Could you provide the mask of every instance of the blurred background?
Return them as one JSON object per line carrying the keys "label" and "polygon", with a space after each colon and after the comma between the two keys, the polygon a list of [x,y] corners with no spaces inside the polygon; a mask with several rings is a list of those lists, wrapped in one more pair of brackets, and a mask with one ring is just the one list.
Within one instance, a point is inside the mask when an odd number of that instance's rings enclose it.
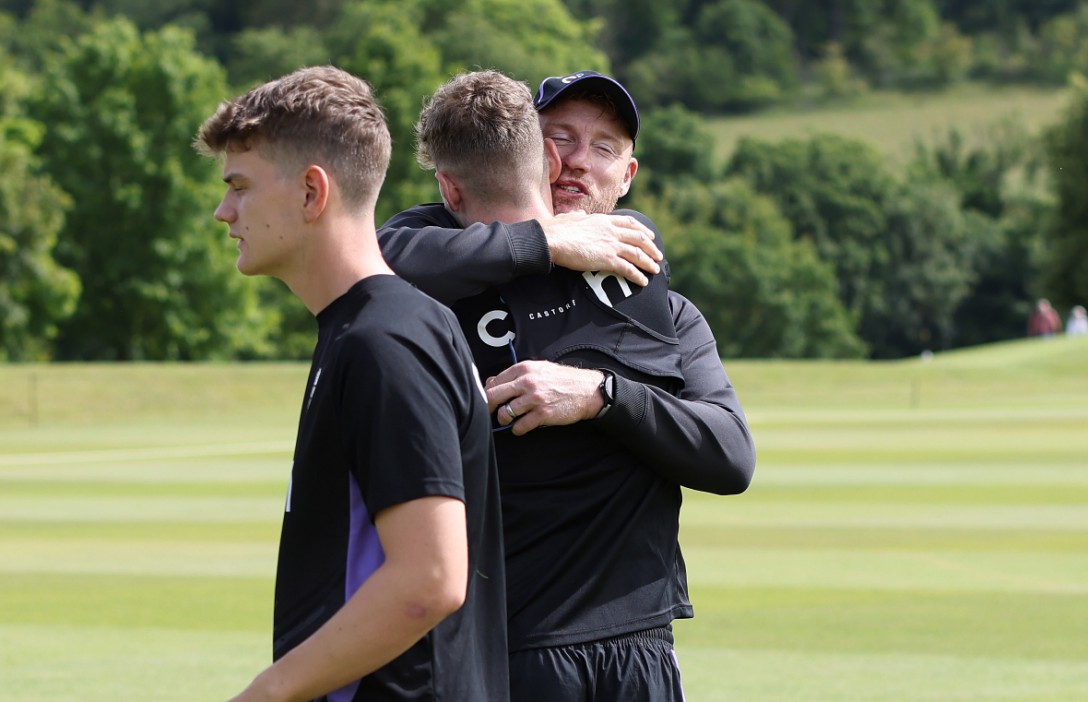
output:
{"label": "blurred background", "polygon": [[211,217],[223,189],[217,164],[197,157],[190,145],[195,130],[221,99],[303,65],[334,63],[371,81],[388,114],[396,150],[380,204],[379,221],[412,204],[439,199],[432,176],[414,164],[412,126],[425,96],[457,71],[495,67],[535,87],[544,77],[588,68],[610,73],[626,84],[641,108],[644,126],[636,149],[641,171],[623,205],[649,213],[664,233],[675,289],[695,300],[715,329],[723,357],[892,359],[1022,337],[1039,298],[1047,298],[1062,321],[1088,300],[1088,62],[1088,4],[1072,0],[674,0],[329,0],[238,3],[225,0],[0,0],[0,361],[301,359],[312,349],[312,318],[278,282],[237,276],[225,229]]}

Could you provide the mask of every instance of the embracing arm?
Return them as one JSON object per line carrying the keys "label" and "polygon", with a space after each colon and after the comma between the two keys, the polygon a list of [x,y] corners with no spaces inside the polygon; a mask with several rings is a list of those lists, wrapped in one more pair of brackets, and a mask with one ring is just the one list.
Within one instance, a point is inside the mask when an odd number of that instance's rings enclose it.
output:
{"label": "embracing arm", "polygon": [[437,300],[449,304],[480,292],[487,287],[507,282],[522,275],[545,274],[552,268],[547,243],[540,224],[533,220],[512,224],[495,223],[489,224],[475,223],[462,230],[440,204],[415,207],[393,216],[378,231],[378,239],[383,256],[397,274]]}
{"label": "embracing arm", "polygon": [[755,447],[745,416],[718,354],[715,340],[708,324],[693,303],[671,290],[669,299],[680,344],[685,385],[678,398],[658,388],[617,377],[615,381],[615,401],[612,409],[599,420],[600,427],[641,457],[655,470],[665,477],[691,489],[721,494],[736,494],[744,491],[750,483],[755,469]]}
{"label": "embracing arm", "polygon": [[510,408],[497,414],[500,425],[511,424],[514,435],[522,435],[543,426],[560,426],[591,419],[617,443],[629,450],[662,476],[687,488],[720,494],[741,494],[749,485],[755,468],[755,447],[741,406],[718,356],[715,339],[700,311],[684,297],[670,290],[668,299],[680,345],[685,386],[677,397],[664,390],[616,375],[614,382],[614,400],[611,409],[597,420],[604,403],[598,388],[604,376],[600,371],[545,361],[523,361],[488,379],[485,386],[492,413],[505,405]]}
{"label": "embracing arm", "polygon": [[375,521],[386,559],[328,622],[260,675],[233,702],[302,702],[320,697],[369,674],[402,654],[448,615],[459,609],[465,599],[468,577],[468,553],[464,503],[453,498],[433,496],[416,499],[380,511]]}
{"label": "embracing arm", "polygon": [[396,273],[436,299],[448,304],[521,276],[548,273],[554,265],[580,271],[603,271],[616,273],[640,285],[648,283],[644,271],[657,273],[662,256],[649,229],[632,216],[574,213],[561,214],[551,218],[507,224],[497,222],[471,224],[462,230],[442,205],[419,206],[399,213],[383,224],[377,233],[383,256]]}

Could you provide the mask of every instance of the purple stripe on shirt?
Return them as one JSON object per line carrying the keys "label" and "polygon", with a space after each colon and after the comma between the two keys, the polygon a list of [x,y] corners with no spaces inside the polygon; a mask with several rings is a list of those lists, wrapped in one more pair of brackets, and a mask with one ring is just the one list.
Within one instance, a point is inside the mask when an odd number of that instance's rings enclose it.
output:
{"label": "purple stripe on shirt", "polygon": [[[349,476],[350,511],[348,549],[346,556],[345,603],[384,561],[384,554],[375,525],[371,519],[354,476]],[[328,702],[351,702],[359,685],[357,681],[327,695]]]}

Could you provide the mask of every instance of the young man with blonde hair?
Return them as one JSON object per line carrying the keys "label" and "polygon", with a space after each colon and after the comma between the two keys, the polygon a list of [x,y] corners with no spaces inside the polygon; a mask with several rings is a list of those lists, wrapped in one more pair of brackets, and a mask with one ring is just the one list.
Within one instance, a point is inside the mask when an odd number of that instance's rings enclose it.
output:
{"label": "young man with blonde hair", "polygon": [[227,190],[215,213],[238,242],[238,270],[247,275],[271,275],[283,281],[317,318],[318,337],[303,403],[283,523],[275,597],[273,662],[234,701],[508,700],[502,540],[496,468],[482,388],[463,335],[451,312],[391,273],[375,239],[374,208],[390,157],[390,137],[382,111],[366,82],[334,67],[301,69],[226,102],[202,125],[195,144],[202,153],[221,157]]}

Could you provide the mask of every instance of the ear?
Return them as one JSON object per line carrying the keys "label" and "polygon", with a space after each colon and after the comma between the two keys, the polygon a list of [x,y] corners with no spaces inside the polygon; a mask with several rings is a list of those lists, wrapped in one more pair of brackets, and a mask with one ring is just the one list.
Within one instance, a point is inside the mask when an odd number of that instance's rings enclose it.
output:
{"label": "ear", "polygon": [[562,161],[554,141],[549,138],[544,138],[545,158],[549,175],[548,182],[553,183],[557,181],[562,171]]}
{"label": "ear", "polygon": [[311,223],[317,220],[326,209],[330,195],[331,183],[328,173],[321,167],[315,164],[311,164],[306,169],[303,175],[304,196],[303,215],[306,222]]}
{"label": "ear", "polygon": [[459,212],[463,210],[464,206],[464,198],[460,187],[457,183],[450,175],[443,171],[436,171],[436,178],[439,184],[439,188],[444,201],[449,209],[454,212]]}
{"label": "ear", "polygon": [[629,163],[623,180],[621,196],[626,195],[630,189],[638,168],[638,160],[632,157]]}

